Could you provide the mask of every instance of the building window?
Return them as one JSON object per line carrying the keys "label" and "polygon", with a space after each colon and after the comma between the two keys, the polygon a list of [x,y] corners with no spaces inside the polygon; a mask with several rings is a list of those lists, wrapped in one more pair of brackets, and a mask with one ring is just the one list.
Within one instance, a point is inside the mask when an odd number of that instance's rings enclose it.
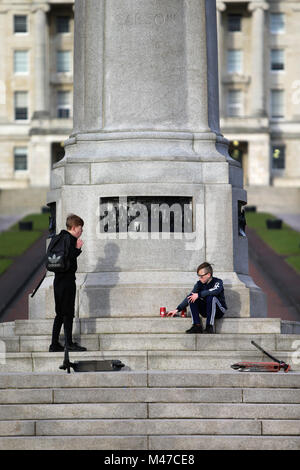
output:
{"label": "building window", "polygon": [[69,51],[57,51],[56,62],[56,69],[58,73],[66,73],[71,72],[71,52]]}
{"label": "building window", "polygon": [[28,118],[28,92],[15,92],[14,97],[15,120],[27,120]]}
{"label": "building window", "polygon": [[28,51],[14,51],[14,73],[17,74],[28,74],[29,70],[29,68],[28,63],[29,65],[28,56]]}
{"label": "building window", "polygon": [[243,65],[243,51],[239,50],[228,50],[227,53],[227,72],[231,74],[234,73],[242,73]]}
{"label": "building window", "polygon": [[272,49],[271,52],[271,70],[274,71],[284,70],[284,50],[280,49]]}
{"label": "building window", "polygon": [[283,145],[279,145],[277,146],[273,145],[272,148],[272,169],[278,169],[280,170],[285,169],[285,146]]}
{"label": "building window", "polygon": [[274,118],[283,118],[284,116],[284,91],[282,90],[271,90],[271,117]]}
{"label": "building window", "polygon": [[284,13],[271,13],[270,16],[270,32],[273,34],[277,34],[284,33],[285,31],[285,17]]}
{"label": "building window", "polygon": [[238,140],[234,140],[229,143],[229,153],[232,158],[236,160],[242,164],[242,158],[243,152],[241,148],[240,142]]}
{"label": "building window", "polygon": [[56,32],[59,33],[69,33],[70,31],[70,17],[68,16],[57,16],[56,19]]}
{"label": "building window", "polygon": [[228,116],[232,117],[241,116],[243,115],[243,94],[241,90],[229,90],[228,92],[227,107],[227,112]]}
{"label": "building window", "polygon": [[228,14],[228,31],[231,32],[237,32],[241,31],[241,29],[242,15],[238,14]]}
{"label": "building window", "polygon": [[71,95],[69,91],[58,91],[57,94],[57,117],[60,118],[69,118],[71,113],[70,112],[71,107],[70,103],[71,99]]}
{"label": "building window", "polygon": [[25,15],[14,15],[14,33],[27,33],[28,31],[27,20],[27,16]]}
{"label": "building window", "polygon": [[27,170],[27,148],[25,147],[16,147],[14,150],[14,170],[17,171],[24,170],[22,171]]}

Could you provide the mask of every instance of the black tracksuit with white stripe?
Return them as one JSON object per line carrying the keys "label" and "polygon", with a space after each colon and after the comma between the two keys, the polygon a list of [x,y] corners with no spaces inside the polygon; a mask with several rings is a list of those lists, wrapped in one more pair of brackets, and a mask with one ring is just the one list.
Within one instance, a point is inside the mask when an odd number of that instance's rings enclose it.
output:
{"label": "black tracksuit with white stripe", "polygon": [[[208,283],[204,284],[200,280],[195,284],[191,293],[177,306],[177,310],[181,311],[189,305],[191,309],[194,324],[200,324],[200,319],[199,314],[205,318],[206,318],[206,326],[214,324],[215,318],[221,318],[227,309],[224,291],[223,282],[220,278],[213,277]],[[194,302],[189,302],[187,297],[188,297],[193,293],[198,293],[198,299]]]}

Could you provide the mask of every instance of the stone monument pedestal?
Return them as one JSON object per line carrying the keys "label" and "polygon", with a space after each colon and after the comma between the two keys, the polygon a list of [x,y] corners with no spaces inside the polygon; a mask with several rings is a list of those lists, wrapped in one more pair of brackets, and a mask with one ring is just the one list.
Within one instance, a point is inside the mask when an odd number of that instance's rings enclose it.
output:
{"label": "stone monument pedestal", "polygon": [[[77,305],[76,313],[79,318],[158,316],[160,307],[175,308],[196,282],[196,267],[204,261],[212,262],[215,275],[223,279],[231,317],[266,316],[264,296],[248,275],[248,241],[239,224],[246,197],[242,181],[242,168],[228,154],[228,144],[219,129],[216,3],[210,0],[152,0],[77,0],[75,4],[74,121],[73,133],[65,144],[65,157],[53,169],[48,201],[56,218],[57,232],[64,227],[67,213],[76,213],[84,219],[84,249],[79,259]],[[55,314],[51,290],[52,279],[49,275],[31,305],[30,318],[49,318]]]}

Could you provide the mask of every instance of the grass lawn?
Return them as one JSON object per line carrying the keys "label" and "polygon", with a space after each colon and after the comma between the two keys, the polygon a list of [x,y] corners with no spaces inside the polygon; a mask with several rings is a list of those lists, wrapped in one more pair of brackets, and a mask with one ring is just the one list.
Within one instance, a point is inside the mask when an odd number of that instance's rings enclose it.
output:
{"label": "grass lawn", "polygon": [[4,232],[0,234],[0,257],[7,257],[12,258],[18,256],[23,253],[41,236],[41,232],[35,231],[16,231],[10,231]]}
{"label": "grass lawn", "polygon": [[292,229],[291,227],[284,223],[282,225],[282,229],[268,229],[266,225],[266,220],[277,218],[272,215],[265,213],[246,212],[246,218],[247,224],[250,228],[254,229],[258,236],[278,254],[284,256],[286,262],[292,266],[296,271],[300,273],[300,233]]}
{"label": "grass lawn", "polygon": [[22,254],[36,241],[41,237],[44,231],[48,228],[49,222],[49,214],[32,214],[23,218],[22,221],[33,221],[33,231],[20,231],[18,223],[14,225],[7,231],[0,233],[0,275],[13,263],[14,259]]}
{"label": "grass lawn", "polygon": [[[33,223],[33,231],[43,231],[47,229],[49,225],[49,218],[50,214],[49,213],[46,213],[42,214],[32,214],[28,215],[21,220],[25,222],[28,221],[32,221]],[[9,230],[10,231],[19,231],[18,224],[17,222],[16,224],[12,226]]]}
{"label": "grass lawn", "polygon": [[286,262],[291,266],[299,273],[300,273],[300,255],[298,256],[294,256],[288,257],[286,258]]}

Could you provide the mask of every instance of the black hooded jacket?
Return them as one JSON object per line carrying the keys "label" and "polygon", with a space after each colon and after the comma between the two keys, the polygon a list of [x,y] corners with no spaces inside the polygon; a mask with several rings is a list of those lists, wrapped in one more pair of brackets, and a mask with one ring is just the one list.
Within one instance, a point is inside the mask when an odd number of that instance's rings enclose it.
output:
{"label": "black hooded jacket", "polygon": [[227,309],[226,301],[225,300],[224,289],[222,280],[218,278],[213,277],[208,283],[204,284],[200,280],[195,284],[191,293],[177,306],[177,311],[181,311],[188,306],[189,302],[187,297],[193,293],[198,293],[198,297],[205,299],[208,295],[216,296],[224,308]]}
{"label": "black hooded jacket", "polygon": [[77,238],[72,235],[66,230],[61,230],[60,234],[64,237],[68,237],[70,242],[69,249],[69,253],[68,257],[70,264],[69,268],[67,271],[60,273],[55,273],[55,277],[75,277],[75,274],[77,270],[77,257],[81,254],[82,250],[77,248],[76,249]]}

